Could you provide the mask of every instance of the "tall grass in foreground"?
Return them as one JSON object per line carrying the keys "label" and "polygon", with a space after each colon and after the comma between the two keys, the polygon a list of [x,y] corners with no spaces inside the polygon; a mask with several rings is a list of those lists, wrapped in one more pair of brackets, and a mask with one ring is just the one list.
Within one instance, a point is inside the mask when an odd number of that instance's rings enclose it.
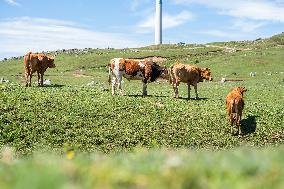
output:
{"label": "tall grass in foreground", "polygon": [[200,151],[177,150],[164,149],[156,151],[137,148],[131,153],[123,153],[107,155],[99,153],[85,154],[75,155],[73,159],[68,159],[63,155],[42,154],[37,153],[25,159],[18,159],[13,156],[13,151],[8,148],[3,149],[0,161],[0,183],[1,189],[12,188],[27,188],[31,189],[36,188],[108,188],[151,188],[155,189],[164,188],[172,188],[176,189],[183,188],[214,188],[218,189],[227,188],[271,188],[275,189],[284,187],[284,158],[283,160],[284,151],[282,147],[280,148],[258,149],[237,149],[217,152],[204,150]]}

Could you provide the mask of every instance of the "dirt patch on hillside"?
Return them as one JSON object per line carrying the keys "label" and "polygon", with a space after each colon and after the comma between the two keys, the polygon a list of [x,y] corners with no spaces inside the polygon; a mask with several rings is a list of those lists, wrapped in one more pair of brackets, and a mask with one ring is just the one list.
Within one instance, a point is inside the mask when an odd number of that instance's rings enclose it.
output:
{"label": "dirt patch on hillside", "polygon": [[163,62],[167,60],[167,58],[159,56],[148,56],[150,57],[135,58],[131,58],[129,59],[141,60],[148,61],[159,62]]}
{"label": "dirt patch on hillside", "polygon": [[84,74],[82,70],[75,70],[73,74],[74,77],[91,77],[91,76]]}

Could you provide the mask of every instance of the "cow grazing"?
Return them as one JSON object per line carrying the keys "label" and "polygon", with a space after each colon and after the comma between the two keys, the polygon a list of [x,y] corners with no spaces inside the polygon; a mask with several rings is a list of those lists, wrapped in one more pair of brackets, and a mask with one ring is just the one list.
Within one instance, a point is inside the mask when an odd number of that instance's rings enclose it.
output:
{"label": "cow grazing", "polygon": [[[168,75],[168,72],[166,68],[160,66],[152,61],[144,60],[130,59],[118,58],[114,58],[110,60],[109,69],[109,83],[112,81],[112,95],[115,95],[117,87],[121,92],[122,95],[123,91],[121,86],[122,76],[129,80],[141,80],[143,85],[143,96],[147,96],[147,83],[155,81],[156,79],[160,77],[166,79],[167,79]],[[112,75],[112,79],[111,78]]]}
{"label": "cow grazing", "polygon": [[33,73],[37,72],[38,76],[38,84],[39,86],[43,86],[43,75],[47,68],[55,68],[54,59],[54,57],[46,56],[45,54],[41,53],[36,53],[28,52],[24,57],[25,78],[26,82],[26,87],[31,86],[31,82],[32,76]]}
{"label": "cow grazing", "polygon": [[241,134],[240,124],[242,113],[244,106],[243,93],[247,91],[248,90],[243,87],[236,87],[227,95],[226,99],[226,103],[227,113],[231,126],[231,132],[233,135],[233,125],[236,124],[238,128],[238,134],[241,135],[242,133]]}
{"label": "cow grazing", "polygon": [[198,98],[197,87],[197,83],[201,82],[205,79],[210,81],[214,80],[213,79],[211,75],[210,69],[208,68],[203,69],[193,65],[177,63],[170,67],[170,78],[169,80],[173,87],[175,95],[175,98],[179,98],[178,85],[179,87],[180,82],[182,82],[187,83],[188,87],[188,99],[190,99],[190,85],[193,85],[195,90],[196,98],[197,99]]}

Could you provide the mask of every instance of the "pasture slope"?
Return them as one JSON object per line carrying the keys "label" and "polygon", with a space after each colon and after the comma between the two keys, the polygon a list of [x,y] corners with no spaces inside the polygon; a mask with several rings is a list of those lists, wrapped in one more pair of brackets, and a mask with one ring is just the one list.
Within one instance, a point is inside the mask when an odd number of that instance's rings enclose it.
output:
{"label": "pasture slope", "polygon": [[[74,186],[74,188],[240,188],[283,188],[283,158],[284,96],[284,33],[271,37],[272,38],[237,42],[215,43],[204,45],[170,45],[152,46],[136,49],[90,49],[86,51],[67,51],[60,53],[56,58],[56,68],[47,70],[45,78],[52,80],[52,85],[40,88],[36,86],[24,88],[23,61],[11,59],[0,62],[0,77],[11,81],[0,85],[0,142],[1,150],[0,173],[0,186],[7,188],[61,188]],[[144,98],[141,95],[142,85],[140,81],[124,81],[123,86],[127,96],[111,96],[110,87],[107,82],[107,64],[112,57],[150,57],[158,55],[167,59],[163,64],[168,66],[177,61],[193,64],[202,67],[210,67],[215,81],[199,83],[198,88],[200,100],[187,100],[186,85],[181,83],[180,94],[183,98],[173,99],[173,90],[167,81],[162,80],[148,85],[149,96]],[[225,108],[225,96],[234,86],[244,86],[249,90],[245,95],[245,106],[242,125],[245,136],[231,136]],[[68,147],[75,150],[75,156],[71,161],[62,156]],[[242,81],[220,83],[221,78]],[[249,77],[250,72],[256,72],[256,77]]]}

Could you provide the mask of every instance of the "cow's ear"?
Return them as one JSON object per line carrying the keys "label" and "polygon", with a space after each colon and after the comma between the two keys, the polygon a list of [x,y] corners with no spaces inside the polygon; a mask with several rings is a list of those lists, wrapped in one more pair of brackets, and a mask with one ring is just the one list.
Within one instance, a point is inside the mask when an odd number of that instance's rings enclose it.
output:
{"label": "cow's ear", "polygon": [[41,61],[45,58],[42,56],[37,56],[37,58],[40,62]]}
{"label": "cow's ear", "polygon": [[54,61],[54,56],[50,57],[48,57],[48,60]]}
{"label": "cow's ear", "polygon": [[126,63],[126,59],[125,58],[121,58],[119,62],[122,64]]}

